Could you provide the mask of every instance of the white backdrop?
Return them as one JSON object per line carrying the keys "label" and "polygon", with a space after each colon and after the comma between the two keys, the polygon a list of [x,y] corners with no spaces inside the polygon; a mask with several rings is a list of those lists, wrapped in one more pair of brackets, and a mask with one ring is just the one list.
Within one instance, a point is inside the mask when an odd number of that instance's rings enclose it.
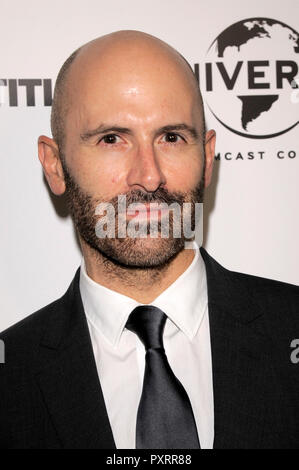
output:
{"label": "white backdrop", "polygon": [[[150,0],[87,0],[80,2],[73,0],[26,0],[0,0],[1,24],[0,36],[1,66],[0,80],[51,79],[54,84],[59,68],[72,51],[84,43],[104,34],[121,29],[136,29],[158,36],[179,50],[192,65],[198,63],[202,72],[208,48],[221,32],[234,23],[249,18],[258,17],[273,18],[299,31],[299,0],[285,0],[281,3],[270,0],[251,0],[245,3],[238,0]],[[0,287],[0,331],[11,325],[63,294],[70,282],[81,258],[70,219],[55,209],[43,178],[37,154],[37,139],[40,134],[50,134],[50,106],[44,106],[42,87],[36,87],[35,106],[27,106],[25,86],[18,86],[18,106],[9,106],[6,86],[2,86],[0,98],[1,151],[0,166],[1,183],[0,190],[0,212],[1,220],[0,243]],[[218,138],[217,149],[222,158],[215,162],[215,180],[209,191],[205,212],[205,245],[211,255],[228,268],[292,283],[299,284],[298,256],[299,224],[298,212],[299,188],[299,155],[298,136],[299,126],[282,136],[270,139],[250,139],[236,135],[220,124],[207,107],[207,127],[216,129]],[[299,104],[294,101],[281,117],[286,123],[289,113],[299,116]],[[297,153],[295,158],[277,159],[277,151]],[[277,60],[288,59],[282,46],[281,56],[277,55]],[[231,153],[232,160],[225,160],[224,155],[227,151]],[[248,152],[253,152],[255,159],[246,159]],[[265,152],[263,160],[259,156],[261,151]],[[244,157],[235,159],[240,151]],[[256,60],[261,60],[260,50]]]}

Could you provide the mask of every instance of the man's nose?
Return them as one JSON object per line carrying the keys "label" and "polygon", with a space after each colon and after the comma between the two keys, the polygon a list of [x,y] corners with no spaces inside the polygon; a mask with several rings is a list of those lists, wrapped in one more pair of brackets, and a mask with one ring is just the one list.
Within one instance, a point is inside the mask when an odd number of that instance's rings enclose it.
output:
{"label": "man's nose", "polygon": [[152,145],[139,145],[131,162],[131,167],[127,177],[127,184],[132,189],[140,189],[140,187],[148,192],[154,192],[162,185],[166,184],[165,176],[161,169],[158,157],[157,152]]}

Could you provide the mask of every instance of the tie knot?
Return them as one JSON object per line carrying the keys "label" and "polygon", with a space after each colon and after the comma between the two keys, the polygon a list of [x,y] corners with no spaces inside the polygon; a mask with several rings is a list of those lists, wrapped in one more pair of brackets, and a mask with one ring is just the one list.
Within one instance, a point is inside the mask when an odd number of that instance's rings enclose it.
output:
{"label": "tie knot", "polygon": [[138,335],[139,339],[141,340],[144,345],[146,350],[160,348],[164,348],[163,343],[163,333],[167,318],[166,314],[158,308],[150,305],[146,306],[139,306],[134,309],[130,315],[126,325],[126,328]]}

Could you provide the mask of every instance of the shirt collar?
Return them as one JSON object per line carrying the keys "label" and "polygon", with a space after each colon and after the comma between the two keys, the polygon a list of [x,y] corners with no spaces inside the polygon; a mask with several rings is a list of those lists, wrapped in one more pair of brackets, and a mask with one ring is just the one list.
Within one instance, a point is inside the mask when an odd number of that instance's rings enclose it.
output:
{"label": "shirt collar", "polygon": [[[185,333],[188,338],[192,341],[197,332],[205,313],[208,301],[207,290],[207,283],[205,265],[198,246],[196,242],[192,242],[191,247],[195,252],[195,256],[192,262],[186,270],[165,290],[154,300],[150,304],[161,309],[176,326]],[[142,304],[129,297],[112,290],[97,283],[90,278],[87,273],[84,258],[82,258],[80,274],[80,291],[86,315],[91,324],[105,337],[107,341],[115,347],[117,346],[129,316],[134,308]]]}

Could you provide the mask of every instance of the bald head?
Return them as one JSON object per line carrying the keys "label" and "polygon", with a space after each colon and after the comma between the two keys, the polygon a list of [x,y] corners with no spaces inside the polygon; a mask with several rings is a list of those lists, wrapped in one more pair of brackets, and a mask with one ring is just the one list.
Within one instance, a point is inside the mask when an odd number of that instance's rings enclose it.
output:
{"label": "bald head", "polygon": [[148,79],[158,81],[164,77],[167,70],[170,86],[180,80],[189,91],[192,96],[201,115],[202,131],[205,135],[205,122],[202,98],[195,75],[190,65],[180,53],[163,41],[149,34],[137,31],[126,30],[112,33],[98,38],[78,48],[65,62],[60,70],[56,81],[51,118],[51,128],[54,139],[62,151],[66,136],[66,121],[68,112],[79,97],[84,91],[83,80],[88,89],[92,89],[92,85],[96,82],[100,74],[110,74],[112,82],[115,75],[119,81],[126,80],[128,75],[132,76],[132,90],[133,88],[134,75],[138,79],[139,68],[143,70],[143,75],[148,74]]}

